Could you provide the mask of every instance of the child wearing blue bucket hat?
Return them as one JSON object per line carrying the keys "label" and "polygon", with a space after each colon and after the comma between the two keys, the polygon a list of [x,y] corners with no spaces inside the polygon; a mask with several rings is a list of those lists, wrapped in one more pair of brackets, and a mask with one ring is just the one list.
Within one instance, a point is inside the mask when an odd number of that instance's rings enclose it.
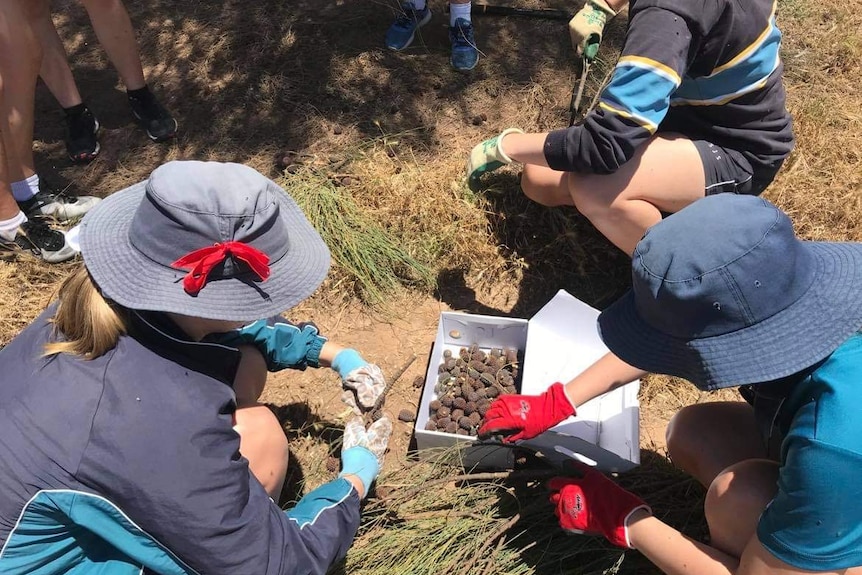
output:
{"label": "child wearing blue bucket hat", "polygon": [[[58,300],[0,351],[0,573],[7,575],[41,574],[188,575],[197,573],[274,574],[324,573],[348,551],[359,524],[360,505],[379,472],[392,427],[386,416],[366,426],[360,416],[345,424],[339,477],[313,490],[286,512],[276,503],[288,463],[287,437],[271,410],[256,402],[269,368],[329,365],[343,374],[348,402],[359,413],[378,397],[383,376],[356,353],[325,341],[312,326],[265,320],[300,303],[318,288],[329,270],[330,251],[291,197],[279,186],[251,168],[237,164],[179,161],[160,166],[143,182],[111,195],[92,210],[80,224],[80,245],[84,264],[61,285]],[[271,350],[275,358],[264,358],[258,350]]]}
{"label": "child wearing blue bucket hat", "polygon": [[635,248],[632,265],[633,289],[599,316],[599,331],[610,352],[567,384],[556,383],[540,396],[502,396],[489,409],[480,436],[502,435],[506,441],[535,437],[571,415],[587,400],[653,372],[686,378],[704,391],[739,386],[746,402],[711,402],[686,407],[672,418],[667,433],[670,460],[706,486],[705,513],[710,532],[710,544],[693,541],[653,516],[645,502],[593,469],[584,467],[583,478],[556,478],[549,483],[560,524],[566,530],[601,534],[617,545],[638,549],[665,572],[674,574],[839,572],[862,574],[862,419],[862,289],[862,244],[813,242],[796,239],[789,218],[775,206],[757,197],[722,194],[695,203],[650,228]]}

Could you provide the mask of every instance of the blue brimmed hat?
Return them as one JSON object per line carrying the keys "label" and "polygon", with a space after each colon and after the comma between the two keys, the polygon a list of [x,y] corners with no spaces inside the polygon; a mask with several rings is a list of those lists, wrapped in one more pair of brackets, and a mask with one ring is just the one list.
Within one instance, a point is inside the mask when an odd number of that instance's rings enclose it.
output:
{"label": "blue brimmed hat", "polygon": [[795,237],[790,219],[774,205],[758,197],[721,194],[701,199],[649,229],[636,247],[632,263],[633,289],[599,315],[599,331],[607,347],[622,360],[645,371],[684,377],[705,390],[768,381],[794,374],[822,360],[862,326],[862,243],[808,242]]}
{"label": "blue brimmed hat", "polygon": [[245,321],[269,317],[289,309],[311,295],[324,280],[331,262],[328,248],[292,198],[282,188],[250,167],[232,163],[173,161],[154,169],[149,179],[110,195],[86,215],[81,224],[80,243],[85,266],[106,297],[130,309],[172,312],[200,318]]}

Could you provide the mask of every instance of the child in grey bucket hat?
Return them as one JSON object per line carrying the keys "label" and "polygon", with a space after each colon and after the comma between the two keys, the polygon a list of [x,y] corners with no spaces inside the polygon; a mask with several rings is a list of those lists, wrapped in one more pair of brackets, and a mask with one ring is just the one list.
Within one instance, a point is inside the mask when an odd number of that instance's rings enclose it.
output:
{"label": "child in grey bucket hat", "polygon": [[667,573],[745,573],[792,573],[831,572],[862,567],[862,504],[859,500],[858,474],[862,466],[862,340],[862,243],[806,242],[795,237],[790,219],[770,202],[756,197],[723,194],[702,199],[650,228],[636,247],[632,263],[633,289],[599,316],[599,330],[610,352],[566,384],[555,383],[541,396],[500,397],[490,408],[480,435],[534,437],[557,424],[588,400],[653,372],[685,377],[704,391],[739,385],[746,402],[712,402],[688,406],[675,415],[667,429],[667,450],[674,464],[690,473],[708,490],[704,508],[710,531],[710,545],[692,542],[654,516],[644,502],[595,470],[584,469],[583,478],[560,478],[550,484],[560,526],[571,531],[600,533],[616,545],[637,548]]}
{"label": "child in grey bucket hat", "polygon": [[[229,163],[178,161],[159,166],[147,180],[107,197],[81,222],[80,241],[84,265],[60,286],[59,300],[0,352],[0,367],[10,379],[0,390],[0,402],[29,415],[0,421],[2,461],[27,461],[26,466],[0,466],[0,523],[14,528],[0,531],[0,572],[14,574],[106,571],[122,562],[131,572],[186,573],[321,573],[345,555],[359,525],[359,506],[379,472],[392,427],[386,416],[366,428],[361,415],[372,407],[386,386],[381,370],[354,350],[329,342],[312,323],[295,324],[275,315],[311,296],[325,278],[330,262],[329,250],[292,198],[279,186],[249,167]],[[287,442],[280,422],[259,400],[269,370],[329,366],[339,374],[344,400],[353,410],[341,448],[342,471],[338,478],[310,492],[286,513],[278,506],[287,466]],[[79,532],[94,534],[82,543]]]}

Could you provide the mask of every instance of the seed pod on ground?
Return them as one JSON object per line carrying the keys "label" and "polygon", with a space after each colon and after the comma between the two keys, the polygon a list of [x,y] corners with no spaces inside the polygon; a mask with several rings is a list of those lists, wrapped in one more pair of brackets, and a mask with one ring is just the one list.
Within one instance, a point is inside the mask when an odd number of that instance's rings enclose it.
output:
{"label": "seed pod on ground", "polygon": [[440,399],[440,403],[445,407],[449,408],[452,406],[453,402],[453,397],[449,395],[443,395]]}
{"label": "seed pod on ground", "polygon": [[417,376],[413,381],[413,387],[417,389],[419,389],[423,387],[425,382],[425,380],[423,376]]}
{"label": "seed pod on ground", "polygon": [[433,411],[437,411],[442,407],[442,403],[438,400],[432,400],[429,405],[429,408]]}
{"label": "seed pod on ground", "polygon": [[463,416],[458,420],[458,424],[460,428],[469,430],[473,425],[472,420],[467,416]]}
{"label": "seed pod on ground", "polygon": [[478,412],[474,412],[468,416],[471,422],[473,427],[478,426],[482,419],[482,417]]}
{"label": "seed pod on ground", "polygon": [[472,402],[474,403],[478,402],[481,397],[477,391],[471,391],[466,397],[468,403]]}
{"label": "seed pod on ground", "polygon": [[453,421],[457,421],[462,417],[464,416],[464,411],[461,409],[453,409],[450,416]]}
{"label": "seed pod on ground", "polygon": [[415,420],[415,416],[413,412],[406,409],[402,409],[397,416],[400,421],[405,422],[412,422]]}
{"label": "seed pod on ground", "polygon": [[449,417],[451,413],[451,409],[445,406],[441,406],[436,412],[438,418],[442,418]]}
{"label": "seed pod on ground", "polygon": [[470,415],[476,411],[477,407],[476,403],[474,402],[467,402],[464,409],[465,415]]}
{"label": "seed pod on ground", "polygon": [[426,423],[425,427],[425,430],[431,431],[435,431],[438,429],[437,424],[435,421],[430,420]]}
{"label": "seed pod on ground", "polygon": [[453,402],[453,405],[455,408],[463,410],[466,405],[466,400],[462,397],[456,397]]}
{"label": "seed pod on ground", "polygon": [[447,433],[454,434],[458,429],[458,425],[454,422],[450,421],[450,423],[446,426],[445,430]]}

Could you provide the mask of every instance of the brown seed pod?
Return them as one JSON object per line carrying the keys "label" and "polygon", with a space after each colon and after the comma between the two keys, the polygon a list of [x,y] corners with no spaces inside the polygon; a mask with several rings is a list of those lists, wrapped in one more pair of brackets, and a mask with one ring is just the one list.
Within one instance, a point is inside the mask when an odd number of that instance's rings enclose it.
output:
{"label": "brown seed pod", "polygon": [[480,399],[486,398],[488,397],[486,388],[482,388],[478,390],[477,389],[476,393]]}
{"label": "brown seed pod", "polygon": [[425,382],[425,380],[423,376],[417,376],[413,381],[413,387],[417,389],[419,389],[423,387]]}
{"label": "brown seed pod", "polygon": [[436,414],[438,413],[431,413],[429,420],[432,421],[436,422],[439,418],[440,417]]}
{"label": "brown seed pod", "polygon": [[476,403],[474,402],[467,402],[465,406],[464,411],[465,415],[470,415],[476,411],[477,407]]}
{"label": "brown seed pod", "polygon": [[486,372],[486,373],[481,374],[480,379],[484,384],[489,385],[493,385],[496,381],[494,377],[491,373]]}
{"label": "brown seed pod", "polygon": [[468,349],[466,348],[461,348],[459,351],[459,358],[464,361],[469,361],[470,357],[470,353]]}
{"label": "brown seed pod", "polygon": [[445,395],[440,398],[440,403],[445,407],[451,407],[453,403],[453,397],[449,395]]}
{"label": "brown seed pod", "polygon": [[480,396],[478,392],[474,391],[473,391],[468,394],[467,394],[466,398],[468,403],[472,402],[474,403],[478,402],[481,396]]}
{"label": "brown seed pod", "polygon": [[477,407],[477,412],[480,416],[484,418],[490,406],[490,404],[479,404]]}
{"label": "brown seed pod", "polygon": [[438,400],[432,400],[429,405],[429,408],[433,411],[438,411],[442,405],[442,403]]}
{"label": "brown seed pod", "polygon": [[474,368],[472,367],[468,367],[467,370],[467,374],[470,378],[474,379],[478,379],[481,375],[481,373]]}
{"label": "brown seed pod", "polygon": [[486,388],[486,394],[488,398],[496,398],[500,393],[500,389],[496,386],[493,386]]}
{"label": "brown seed pod", "polygon": [[505,355],[507,363],[514,364],[517,362],[517,350],[513,349],[505,349]]}
{"label": "brown seed pod", "polygon": [[458,398],[462,395],[460,386],[455,386],[448,392],[453,396],[453,400]]}
{"label": "brown seed pod", "polygon": [[441,374],[445,372],[445,365],[446,364],[442,363],[438,366],[438,374]]}
{"label": "brown seed pod", "polygon": [[443,418],[450,416],[451,412],[450,408],[445,406],[441,406],[436,412],[438,419]]}
{"label": "brown seed pod", "polygon": [[468,416],[471,422],[473,427],[478,426],[482,419],[482,417],[478,412],[474,412]]}
{"label": "brown seed pod", "polygon": [[456,367],[456,360],[452,358],[450,358],[445,361],[445,369],[450,371],[454,368]]}
{"label": "brown seed pod", "polygon": [[340,467],[340,461],[337,457],[329,456],[326,461],[325,466],[330,473],[334,473],[339,471]]}
{"label": "brown seed pod", "polygon": [[438,425],[435,421],[429,420],[426,424],[424,429],[430,431],[435,431],[438,429]]}
{"label": "brown seed pod", "polygon": [[446,425],[445,431],[450,434],[455,434],[458,429],[458,425],[454,422],[450,421],[450,423]]}
{"label": "brown seed pod", "polygon": [[448,359],[452,357],[452,351],[448,349],[447,349],[443,351],[443,357],[446,359]]}
{"label": "brown seed pod", "polygon": [[438,377],[438,383],[444,385],[448,384],[452,380],[452,376],[448,373],[446,372],[442,372]]}
{"label": "brown seed pod", "polygon": [[462,397],[456,397],[453,402],[453,405],[455,408],[463,410],[466,405],[466,400]]}
{"label": "brown seed pod", "polygon": [[462,397],[467,398],[468,398],[470,394],[474,392],[474,390],[473,386],[469,383],[464,383],[461,388],[462,393]]}
{"label": "brown seed pod", "polygon": [[397,416],[400,421],[405,422],[413,422],[415,419],[415,414],[410,410],[402,409]]}
{"label": "brown seed pod", "polygon": [[517,391],[514,385],[510,385],[506,386],[505,390],[507,394],[515,394],[518,392]]}
{"label": "brown seed pod", "polygon": [[452,420],[448,417],[443,417],[445,418],[439,418],[437,421],[437,426],[439,427],[446,428]]}
{"label": "brown seed pod", "polygon": [[464,429],[459,427],[456,432],[457,435],[468,436],[470,435],[468,431]]}
{"label": "brown seed pod", "polygon": [[472,420],[467,416],[463,416],[458,420],[458,424],[460,428],[469,430],[473,425]]}
{"label": "brown seed pod", "polygon": [[461,409],[454,409],[451,413],[450,417],[453,421],[457,421],[462,417],[464,416],[464,411]]}

